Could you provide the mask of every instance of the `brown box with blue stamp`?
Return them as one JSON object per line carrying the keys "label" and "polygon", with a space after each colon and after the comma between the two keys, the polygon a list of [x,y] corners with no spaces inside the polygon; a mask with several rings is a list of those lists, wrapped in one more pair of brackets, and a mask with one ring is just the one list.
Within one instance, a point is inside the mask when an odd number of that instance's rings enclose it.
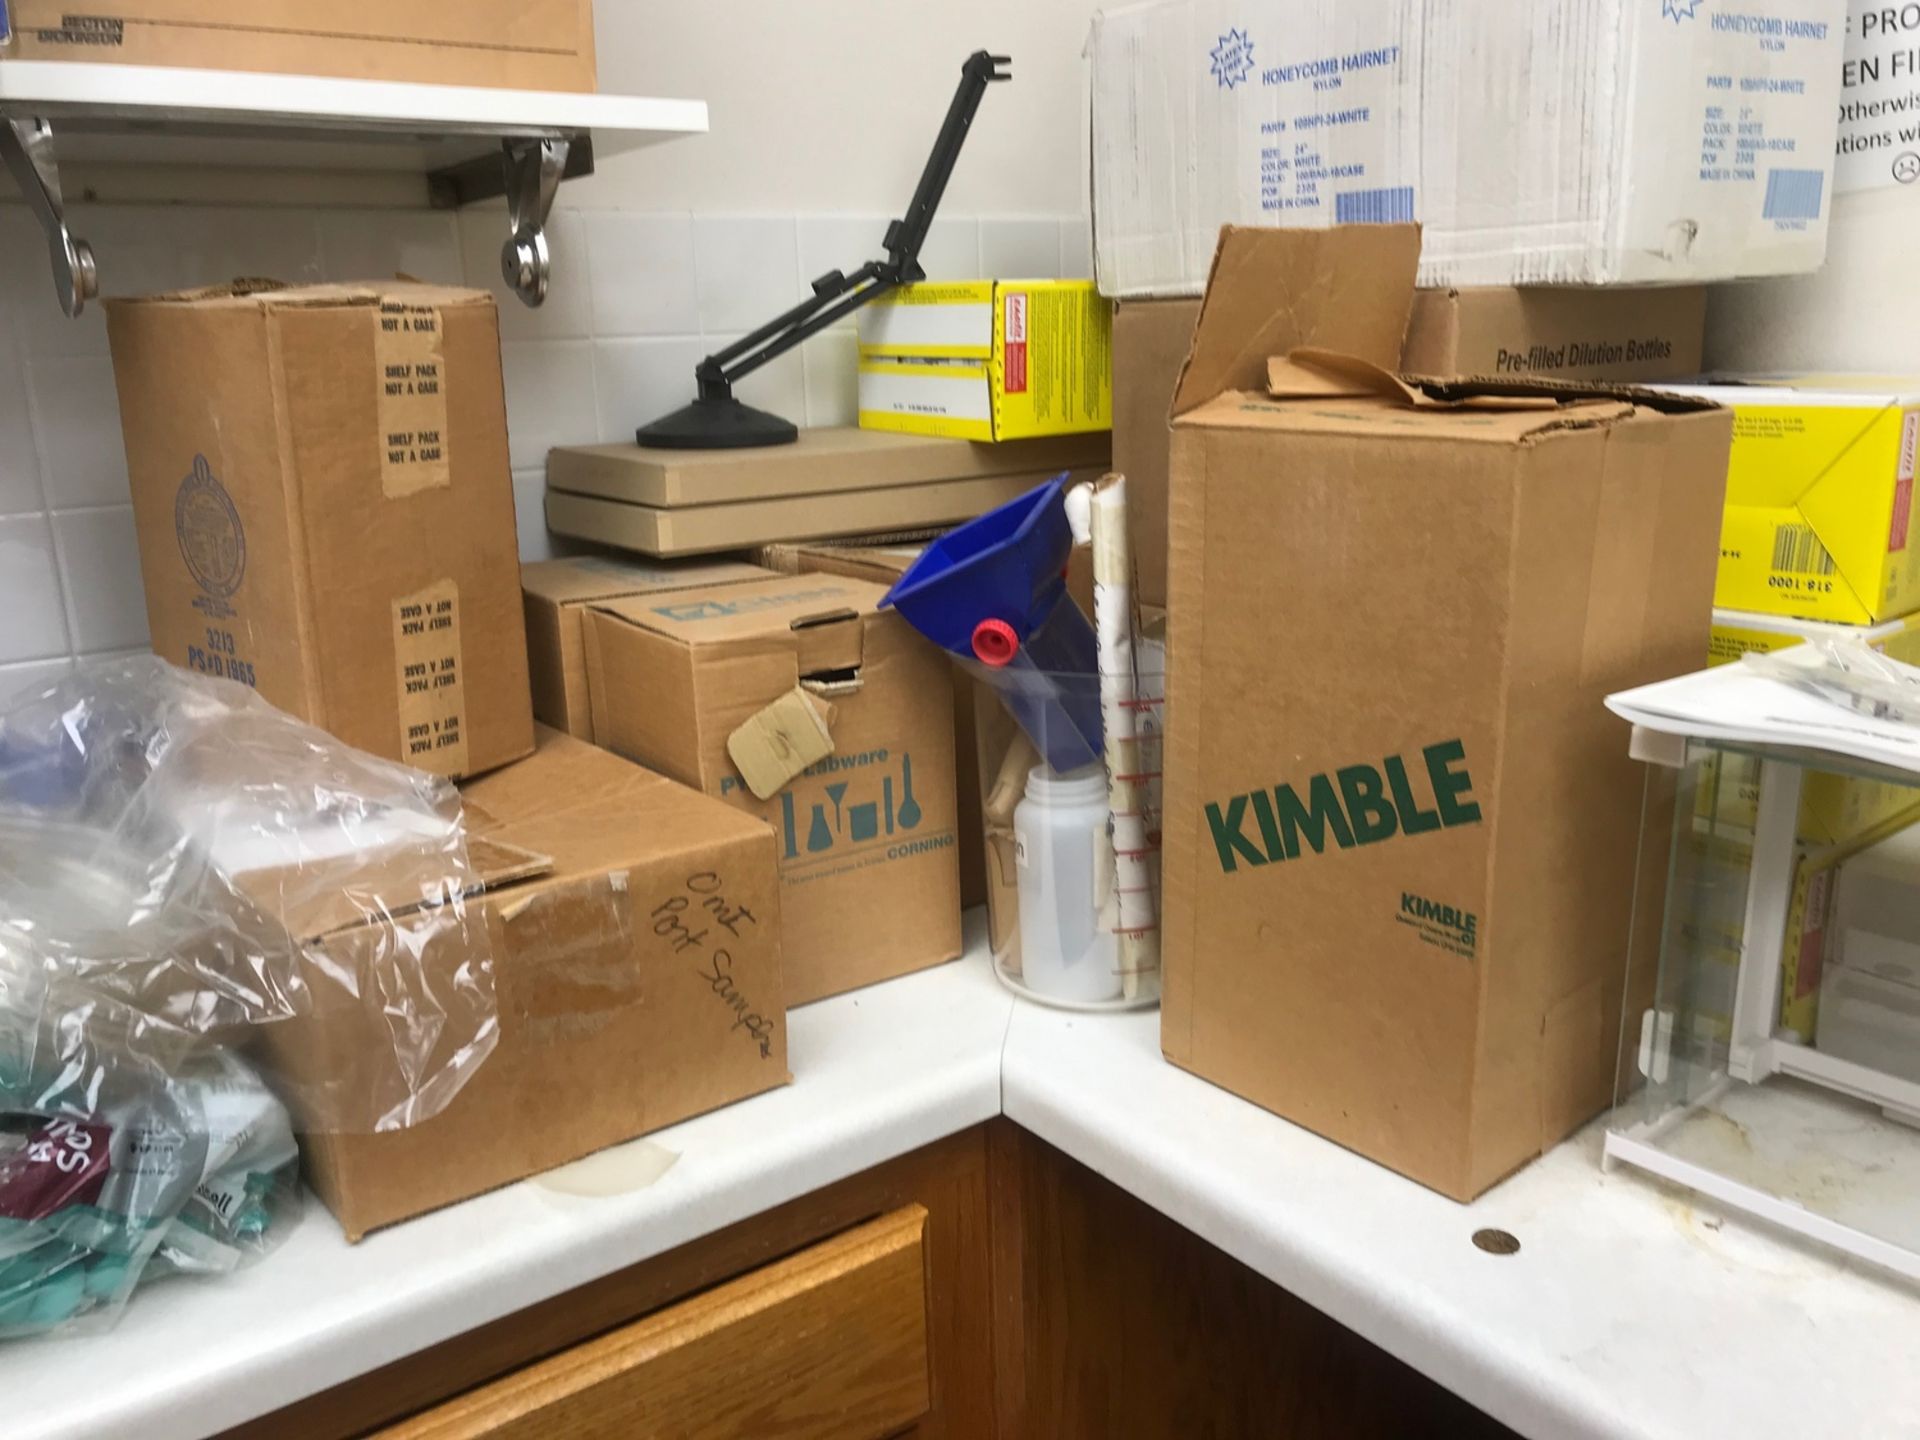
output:
{"label": "brown box with blue stamp", "polygon": [[153,651],[177,665],[247,683],[276,705],[364,750],[454,778],[482,772],[529,754],[534,742],[496,310],[488,293],[393,281],[289,288],[258,282],[107,303],[108,319]]}
{"label": "brown box with blue stamp", "polygon": [[[807,574],[608,601],[590,612],[587,643],[593,723],[597,742],[765,820],[773,829],[781,871],[783,946],[788,1003],[803,1003],[952,959],[961,949],[952,687],[948,660],[892,613],[878,610],[884,586],[844,576]],[[729,738],[799,690],[827,727],[832,749],[762,799],[749,790],[728,749]]]}

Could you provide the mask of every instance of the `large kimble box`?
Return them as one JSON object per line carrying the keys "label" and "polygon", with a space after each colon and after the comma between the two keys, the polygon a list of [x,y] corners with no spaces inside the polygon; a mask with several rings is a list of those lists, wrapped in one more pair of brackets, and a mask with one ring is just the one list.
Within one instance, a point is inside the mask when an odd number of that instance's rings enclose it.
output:
{"label": "large kimble box", "polygon": [[530,753],[533,733],[496,308],[486,292],[392,281],[290,288],[245,284],[107,303],[109,329],[153,651],[177,665],[250,684],[272,703],[368,752],[453,777],[475,774]]}
{"label": "large kimble box", "polygon": [[[470,855],[488,888],[461,903],[483,907],[491,944],[498,1030],[491,1052],[440,1114],[404,1130],[370,1135],[313,1135],[303,1145],[307,1177],[351,1238],[545,1170],[788,1081],[777,861],[768,830],[736,810],[580,741],[544,729],[532,757],[462,786]],[[332,963],[372,985],[394,931],[355,913],[364,893],[310,916],[282,917]],[[300,1074],[326,1073],[332,1052],[378,1042],[363,1030],[378,1017],[343,991],[328,990],[313,1020],[297,1029],[302,1052],[283,1057]],[[419,947],[417,966],[447,984],[469,963],[462,926],[415,923],[407,932]]]}
{"label": "large kimble box", "polygon": [[402,5],[373,0],[332,0],[322,7],[305,0],[99,0],[77,12],[60,0],[8,0],[0,6],[0,60],[68,61],[333,76],[343,78],[534,90],[593,91],[596,87],[592,0],[409,0]]}
{"label": "large kimble box", "polygon": [[[1641,382],[1690,378],[1700,372],[1706,300],[1704,287],[1588,288],[1497,287],[1420,289],[1407,319],[1400,369],[1432,378],[1513,377]],[[1166,595],[1166,508],[1170,402],[1200,306],[1196,298],[1164,298],[1121,302],[1114,314],[1113,468],[1126,475],[1138,597],[1146,604],[1164,606]],[[1275,312],[1294,308],[1299,292],[1314,282],[1305,275],[1263,293],[1250,286],[1245,295],[1248,306]],[[1330,322],[1343,329],[1357,312],[1345,300]],[[1323,343],[1304,331],[1292,343]],[[1337,335],[1324,341],[1348,349]]]}
{"label": "large kimble box", "polygon": [[[896,613],[877,609],[886,587],[838,575],[809,574],[602,603],[589,616],[588,651],[595,733],[600,743],[748,812],[772,827],[780,866],[787,1002],[799,1004],[955,958],[961,950],[952,681],[948,656],[917,636]],[[797,699],[829,733],[828,751],[762,798],[750,789],[729,745],[736,732],[761,717],[790,715]]]}
{"label": "large kimble box", "polygon": [[1317,227],[1343,223],[1420,220],[1427,228],[1420,283],[1434,285],[1691,283],[1817,269],[1825,253],[1846,25],[1844,0],[1647,0],[1574,6],[1491,0],[1164,0],[1098,13],[1091,37],[1094,267],[1101,292],[1115,298],[1199,293],[1222,223]]}
{"label": "large kimble box", "polygon": [[[1638,984],[1649,984],[1658,920],[1634,922],[1636,853],[1647,789],[1601,699],[1613,689],[1695,666],[1706,644],[1730,415],[1699,402],[1531,384],[1414,384],[1347,356],[1247,354],[1217,289],[1204,306],[1174,409],[1164,874],[1164,1050],[1173,1061],[1449,1195],[1469,1199],[1601,1110],[1611,1094],[1630,941],[1647,942]],[[1329,246],[1336,286],[1351,273],[1409,303],[1419,238],[1408,227],[1270,232],[1261,242]],[[1245,232],[1227,232],[1215,274],[1243,272]]]}

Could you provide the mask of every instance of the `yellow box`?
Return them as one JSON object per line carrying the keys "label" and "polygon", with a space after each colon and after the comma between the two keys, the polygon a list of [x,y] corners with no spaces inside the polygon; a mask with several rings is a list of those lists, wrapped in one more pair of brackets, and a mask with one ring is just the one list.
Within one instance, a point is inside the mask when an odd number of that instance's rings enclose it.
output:
{"label": "yellow box", "polygon": [[859,424],[864,428],[992,441],[1111,429],[1111,306],[1088,281],[1020,280],[921,283],[896,289],[862,309],[859,320]]}
{"label": "yellow box", "polygon": [[1920,446],[1920,380],[1805,380],[1779,385],[1726,385],[1660,388],[1713,399],[1734,409],[1735,419],[1715,602],[1728,608],[1852,625],[1871,624],[1920,609],[1920,536],[1913,533],[1915,452]]}
{"label": "yellow box", "polygon": [[[1920,614],[1861,628],[1795,620],[1783,617],[1715,609],[1710,637],[1708,667],[1736,661],[1742,654],[1783,649],[1813,638],[1852,638],[1864,640],[1898,661],[1920,666]],[[1916,791],[1891,782],[1808,770],[1804,779],[1797,840],[1820,847],[1845,844],[1916,805]],[[1727,774],[1720,787],[1700,787],[1703,807],[1711,793],[1716,795],[1722,823],[1750,831],[1755,821],[1759,761],[1724,757]]]}

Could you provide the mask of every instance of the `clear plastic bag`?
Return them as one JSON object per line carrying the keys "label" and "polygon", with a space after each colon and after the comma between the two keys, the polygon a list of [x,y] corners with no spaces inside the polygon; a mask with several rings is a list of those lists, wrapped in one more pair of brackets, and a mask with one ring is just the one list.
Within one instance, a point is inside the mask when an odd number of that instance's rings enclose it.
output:
{"label": "clear plastic bag", "polygon": [[368,756],[272,708],[247,689],[144,658],[90,667],[0,716],[0,1338],[113,1319],[135,1285],[167,1273],[224,1274],[277,1242],[299,1212],[295,1131],[378,1132],[418,1123],[441,1110],[489,1054],[498,1036],[491,947],[458,795],[446,781]]}
{"label": "clear plastic bag", "polygon": [[223,1275],[284,1239],[300,1210],[297,1150],[289,1114],[256,1073],[231,1050],[68,982],[31,969],[0,970],[0,1339],[112,1322],[136,1285],[169,1274]]}
{"label": "clear plastic bag", "polygon": [[1857,714],[1911,726],[1920,724],[1920,669],[1898,661],[1864,641],[1850,638],[1814,639],[1777,651],[1749,653],[1741,658],[1741,663],[1771,678],[1792,685]]}
{"label": "clear plastic bag", "polygon": [[[483,915],[464,900],[480,889],[456,790],[445,780],[367,755],[271,707],[248,689],[143,658],[92,666],[0,717],[0,949],[196,1035],[240,1047],[293,1109],[301,1131],[372,1132],[406,1127],[438,1112],[491,1050],[498,1033],[490,942]],[[454,950],[460,962],[433,970],[422,956]],[[428,947],[426,940],[455,930],[459,945]]]}

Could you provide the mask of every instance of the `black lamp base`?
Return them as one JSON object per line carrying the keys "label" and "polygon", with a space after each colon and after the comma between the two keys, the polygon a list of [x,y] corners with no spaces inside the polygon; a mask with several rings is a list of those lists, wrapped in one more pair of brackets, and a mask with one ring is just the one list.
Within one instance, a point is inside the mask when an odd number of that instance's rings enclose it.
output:
{"label": "black lamp base", "polygon": [[799,433],[796,426],[776,415],[754,408],[730,397],[698,398],[692,403],[636,430],[637,443],[643,447],[679,449],[724,449],[760,447],[794,443]]}

